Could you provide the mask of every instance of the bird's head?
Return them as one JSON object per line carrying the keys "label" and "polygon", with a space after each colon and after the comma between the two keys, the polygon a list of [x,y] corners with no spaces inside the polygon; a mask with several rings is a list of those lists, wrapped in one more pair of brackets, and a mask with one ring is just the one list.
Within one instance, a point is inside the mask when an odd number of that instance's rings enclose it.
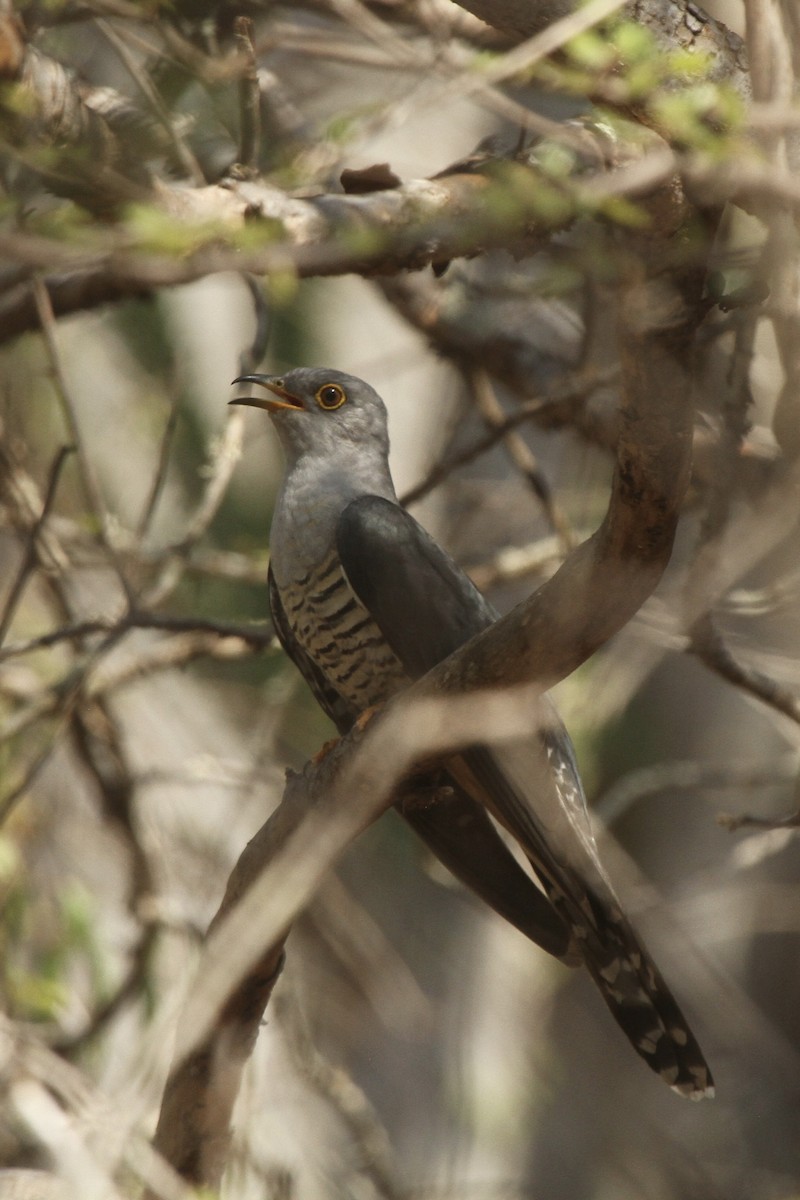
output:
{"label": "bird's head", "polygon": [[379,451],[384,457],[388,451],[387,415],[383,400],[372,387],[361,379],[330,368],[298,368],[281,375],[250,374],[237,377],[233,384],[250,383],[265,389],[270,395],[237,397],[229,403],[260,408],[269,413],[287,453],[294,459],[307,452],[332,453],[345,444],[356,445],[367,451]]}

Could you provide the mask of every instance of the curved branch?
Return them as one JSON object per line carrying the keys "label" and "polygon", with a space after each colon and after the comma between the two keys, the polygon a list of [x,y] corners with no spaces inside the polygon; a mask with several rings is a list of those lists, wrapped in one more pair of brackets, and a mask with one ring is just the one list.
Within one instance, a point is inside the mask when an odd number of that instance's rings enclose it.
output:
{"label": "curved branch", "polygon": [[608,510],[599,531],[570,555],[559,571],[528,600],[389,703],[375,718],[355,729],[324,756],[290,779],[282,804],[248,846],[232,876],[183,1015],[175,1061],[159,1121],[155,1144],[191,1183],[218,1186],[229,1142],[229,1122],[240,1079],[282,962],[283,944],[292,923],[348,843],[389,805],[396,785],[416,761],[470,744],[530,735],[540,692],[577,667],[626,622],[653,589],[667,563],[690,468],[693,413],[689,369],[702,303],[703,268],[691,265],[678,269],[655,258],[647,273],[630,282],[622,309],[621,331],[624,399],[615,477]]}
{"label": "curved branch", "polygon": [[691,264],[672,272],[666,263],[654,261],[648,272],[629,285],[622,306],[619,338],[622,364],[622,402],[614,479],[607,513],[597,532],[573,552],[550,580],[500,622],[476,638],[426,677],[428,687],[443,692],[462,692],[473,688],[536,682],[546,689],[567,676],[624,626],[654,589],[670,558],[674,535],[690,472],[694,405],[691,372],[694,337],[703,315],[703,269]]}

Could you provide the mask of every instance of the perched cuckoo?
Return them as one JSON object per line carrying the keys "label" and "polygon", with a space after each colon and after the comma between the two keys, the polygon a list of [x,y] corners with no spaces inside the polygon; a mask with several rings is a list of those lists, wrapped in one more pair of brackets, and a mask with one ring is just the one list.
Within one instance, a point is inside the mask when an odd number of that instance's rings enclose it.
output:
{"label": "perched cuckoo", "polygon": [[[277,636],[340,733],[349,729],[358,716],[421,676],[498,618],[496,613],[458,566],[398,503],[388,464],[389,445],[385,405],[372,387],[355,377],[330,369],[295,369],[281,376],[244,375],[234,382],[259,385],[269,395],[232,400],[268,411],[285,452],[287,468],[273,516],[270,545],[269,596]],[[412,781],[411,793],[431,795],[429,803],[398,800],[398,809],[450,871],[537,944],[570,966],[584,962],[614,1017],[640,1056],[678,1092],[696,1099],[714,1093],[711,1076],[700,1049],[670,991],[622,911],[597,855],[571,742],[551,704],[545,700],[544,721],[523,747],[475,746],[446,760],[438,771]],[[494,821],[505,827],[527,857],[539,887],[514,857]]]}

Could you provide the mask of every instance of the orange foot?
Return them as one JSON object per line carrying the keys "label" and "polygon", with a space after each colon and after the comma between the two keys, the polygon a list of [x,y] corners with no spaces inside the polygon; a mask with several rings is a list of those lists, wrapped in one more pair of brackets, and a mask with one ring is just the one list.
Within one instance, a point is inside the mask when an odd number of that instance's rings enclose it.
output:
{"label": "orange foot", "polygon": [[362,733],[368,724],[380,710],[383,706],[379,704],[368,707],[363,710],[356,720],[355,727]]}
{"label": "orange foot", "polygon": [[[381,705],[375,705],[367,708],[359,715],[354,724],[359,731],[362,733],[368,724],[383,706]],[[324,743],[322,747],[312,756],[311,762],[316,765],[320,763],[332,750],[338,743],[342,739],[338,738],[333,738]]]}
{"label": "orange foot", "polygon": [[319,764],[332,750],[336,746],[340,739],[338,738],[334,738],[325,742],[319,750],[313,755],[311,760],[314,765]]}

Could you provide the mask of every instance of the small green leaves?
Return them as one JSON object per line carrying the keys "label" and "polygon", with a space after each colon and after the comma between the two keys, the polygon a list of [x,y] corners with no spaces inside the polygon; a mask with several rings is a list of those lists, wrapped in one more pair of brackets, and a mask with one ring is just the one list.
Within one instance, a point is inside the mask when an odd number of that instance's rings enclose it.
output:
{"label": "small green leaves", "polygon": [[618,111],[633,111],[682,149],[700,151],[718,156],[726,151],[726,137],[741,126],[744,116],[741,99],[731,85],[714,80],[715,63],[710,54],[693,47],[664,48],[647,28],[634,21],[624,19],[606,23],[580,34],[535,69],[535,78],[550,89],[582,95]]}
{"label": "small green leaves", "polygon": [[178,256],[188,255],[209,242],[227,233],[223,224],[214,220],[196,221],[185,221],[150,204],[135,204],[128,207],[124,226],[131,241],[139,250]]}
{"label": "small green leaves", "polygon": [[605,71],[611,68],[619,58],[614,45],[597,30],[593,29],[584,32],[571,40],[565,47],[565,54],[568,59],[577,66],[593,71]]}
{"label": "small green leaves", "polygon": [[667,137],[681,148],[702,151],[718,159],[730,150],[730,137],[736,133],[744,118],[744,112],[741,99],[731,88],[705,80],[697,84],[680,90],[661,92],[652,98],[650,108],[654,118]]}
{"label": "small green leaves", "polygon": [[631,65],[649,61],[658,56],[658,49],[652,34],[648,29],[636,22],[624,20],[612,26],[608,33],[608,40],[615,48],[619,57],[625,62]]}

